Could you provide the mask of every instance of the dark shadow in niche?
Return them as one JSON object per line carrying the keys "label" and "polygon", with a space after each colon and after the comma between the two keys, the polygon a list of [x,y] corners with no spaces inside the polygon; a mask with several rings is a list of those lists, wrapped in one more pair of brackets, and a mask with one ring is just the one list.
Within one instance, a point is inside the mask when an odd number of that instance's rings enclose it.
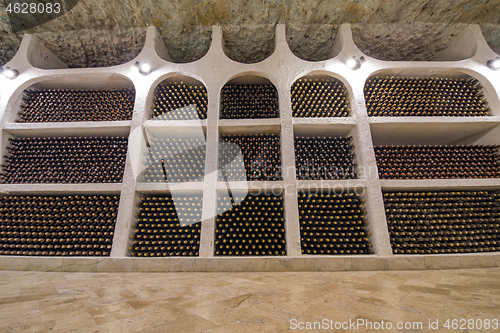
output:
{"label": "dark shadow in niche", "polygon": [[223,48],[226,55],[233,60],[242,63],[257,63],[267,58],[274,52],[275,44],[275,24],[263,24],[261,25],[227,25],[222,27],[223,33]]}
{"label": "dark shadow in niche", "polygon": [[185,27],[179,30],[167,29],[158,29],[163,40],[167,48],[171,59],[165,59],[163,60],[171,61],[175,63],[189,63],[201,59],[208,51],[211,45],[212,35],[211,29],[200,25]]}
{"label": "dark shadow in niche", "polygon": [[[409,24],[391,23],[371,24],[359,23],[351,24],[353,40],[359,49],[367,55],[377,59],[389,61],[430,61],[435,60],[436,56],[439,56],[441,51],[445,50],[458,40],[459,35],[463,32],[467,25],[466,23],[449,24],[445,23],[435,23],[416,22]],[[470,57],[472,53],[475,53],[475,49],[468,52],[462,52],[452,60],[462,60]]]}
{"label": "dark shadow in niche", "polygon": [[321,24],[286,24],[286,39],[291,52],[301,59],[308,61],[322,61],[330,59],[336,56],[340,52],[340,48],[334,48],[335,40],[339,25]]}
{"label": "dark shadow in niche", "polygon": [[128,29],[104,30],[85,29],[77,30],[39,33],[35,34],[43,43],[53,53],[70,68],[110,67],[125,63],[135,58],[143,50],[146,34],[146,28],[126,28]]}
{"label": "dark shadow in niche", "polygon": [[490,48],[496,53],[500,55],[500,24],[481,24],[480,26],[483,35]]}

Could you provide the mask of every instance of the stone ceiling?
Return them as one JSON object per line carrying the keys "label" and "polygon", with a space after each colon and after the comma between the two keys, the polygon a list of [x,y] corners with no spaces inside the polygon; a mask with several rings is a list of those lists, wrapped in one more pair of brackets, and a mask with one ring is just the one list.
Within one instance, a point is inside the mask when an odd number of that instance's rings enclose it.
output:
{"label": "stone ceiling", "polygon": [[479,24],[487,41],[492,49],[500,54],[500,0],[443,0],[439,1],[413,0],[341,0],[337,1],[315,0],[275,0],[261,1],[235,0],[81,0],[71,11],[56,19],[21,32],[12,32],[3,2],[0,2],[0,64],[4,63],[15,54],[24,33],[36,34],[54,53],[70,67],[97,67],[117,65],[133,59],[140,51],[144,43],[146,27],[152,25],[158,28],[175,62],[189,62],[201,58],[207,51],[211,42],[211,26],[222,25],[226,52],[229,57],[237,61],[251,63],[263,60],[273,52],[275,23],[286,24],[287,37],[291,50],[300,58],[312,61],[328,59],[338,27],[343,23],[351,23],[354,41],[363,52],[373,57],[385,60],[432,60],[436,53],[447,47],[468,24]]}

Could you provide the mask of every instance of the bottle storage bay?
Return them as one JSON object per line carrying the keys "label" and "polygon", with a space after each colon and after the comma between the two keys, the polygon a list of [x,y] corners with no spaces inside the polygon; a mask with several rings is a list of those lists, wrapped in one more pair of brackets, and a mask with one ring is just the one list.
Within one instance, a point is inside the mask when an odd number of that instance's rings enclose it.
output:
{"label": "bottle storage bay", "polygon": [[[441,62],[385,62],[365,56],[359,66],[349,68],[347,60],[363,56],[353,43],[348,24],[339,29],[341,51],[335,58],[315,63],[298,59],[287,47],[284,26],[276,26],[275,53],[257,64],[240,64],[225,56],[219,27],[214,27],[210,51],[198,61],[182,64],[165,61],[165,47],[154,28],[149,28],[144,49],[134,61],[110,68],[86,69],[61,69],[47,61],[44,69],[33,66],[32,36],[27,35],[9,67],[24,69],[0,91],[1,133],[0,162],[0,269],[80,270],[88,264],[97,271],[196,271],[421,269],[499,266],[500,262],[500,103],[499,98],[500,72],[489,69],[481,59],[495,56],[471,25],[478,48],[472,59]],[[136,70],[135,62],[150,64],[151,74]]]}

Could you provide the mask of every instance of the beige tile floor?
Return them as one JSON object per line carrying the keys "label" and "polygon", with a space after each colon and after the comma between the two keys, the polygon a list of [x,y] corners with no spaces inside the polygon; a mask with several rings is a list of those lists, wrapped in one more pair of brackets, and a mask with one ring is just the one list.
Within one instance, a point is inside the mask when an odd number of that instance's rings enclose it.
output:
{"label": "beige tile floor", "polygon": [[[0,332],[283,332],[302,324],[331,320],[334,329],[315,330],[325,332],[426,332],[451,332],[464,331],[442,328],[447,319],[474,319],[476,324],[486,319],[500,319],[500,268],[431,271],[347,272],[324,273],[320,272],[264,273],[61,273],[0,271]],[[335,330],[335,323],[341,324],[350,320],[370,321],[373,325],[390,322],[395,327],[392,331],[361,326],[357,329]],[[422,322],[422,329],[397,330],[397,322]],[[439,330],[428,330],[429,321],[439,320]],[[496,330],[467,330],[494,332],[500,331],[500,327]]]}

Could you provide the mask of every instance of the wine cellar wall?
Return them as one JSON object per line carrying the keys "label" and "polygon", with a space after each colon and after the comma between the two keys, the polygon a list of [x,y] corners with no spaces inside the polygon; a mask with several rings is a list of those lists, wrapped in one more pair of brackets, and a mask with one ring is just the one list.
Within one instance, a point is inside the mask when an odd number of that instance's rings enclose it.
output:
{"label": "wine cellar wall", "polygon": [[[144,49],[133,61],[109,68],[68,69],[52,54],[48,53],[34,36],[25,35],[17,53],[7,65],[20,73],[12,80],[0,77],[0,270],[90,271],[305,271],[439,269],[500,266],[500,73],[485,66],[488,60],[498,56],[486,44],[479,27],[472,24],[440,58],[448,61],[416,62],[381,61],[364,55],[353,42],[349,24],[340,26],[335,43],[336,57],[322,62],[308,62],[295,57],[287,46],[284,25],[276,26],[275,53],[257,64],[236,63],[225,55],[220,27],[213,27],[212,46],[204,57],[190,64],[171,63],[168,51],[154,27],[148,28]],[[452,50],[473,47],[473,57],[464,60]],[[151,67],[151,72],[139,68],[145,62]]]}

